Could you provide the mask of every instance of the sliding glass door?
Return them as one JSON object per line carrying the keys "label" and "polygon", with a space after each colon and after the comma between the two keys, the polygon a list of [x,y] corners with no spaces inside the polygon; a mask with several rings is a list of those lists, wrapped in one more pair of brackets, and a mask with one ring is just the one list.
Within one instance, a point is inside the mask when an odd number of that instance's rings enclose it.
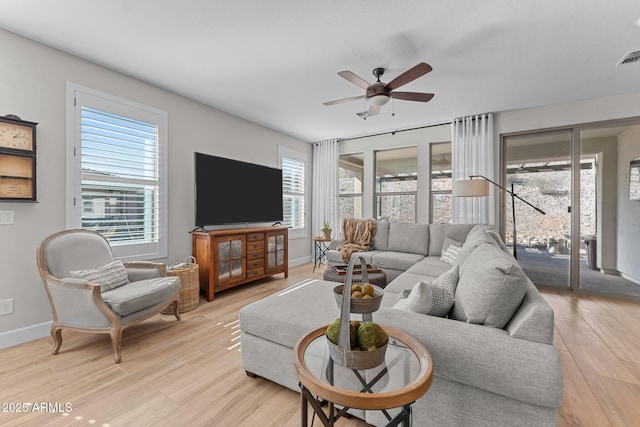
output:
{"label": "sliding glass door", "polygon": [[508,246],[516,245],[516,256],[523,269],[534,283],[542,286],[563,289],[570,289],[571,222],[572,179],[571,172],[571,131],[555,131],[503,137],[503,182],[508,189],[545,213],[544,215],[529,205],[503,192],[502,196],[503,228],[502,232]]}
{"label": "sliding glass door", "polygon": [[577,131],[581,162],[591,164],[590,169],[581,169],[580,182],[582,190],[580,194],[580,257],[577,278],[577,290],[591,293],[621,295],[640,297],[640,264],[637,260],[640,237],[640,173],[640,124],[615,122],[605,126],[591,127]]}
{"label": "sliding glass door", "polygon": [[636,262],[640,238],[640,119],[632,119],[584,125],[558,130],[505,135],[501,137],[502,184],[543,211],[544,215],[516,199],[515,207],[509,194],[501,194],[501,232],[509,246],[516,245],[517,258],[523,269],[537,286],[595,294],[640,298],[640,263]]}

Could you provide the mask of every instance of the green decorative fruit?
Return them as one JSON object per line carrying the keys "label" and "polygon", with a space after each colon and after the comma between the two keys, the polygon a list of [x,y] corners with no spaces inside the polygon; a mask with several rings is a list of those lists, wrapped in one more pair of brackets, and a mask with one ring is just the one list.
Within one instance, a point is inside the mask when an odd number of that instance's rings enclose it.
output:
{"label": "green decorative fruit", "polygon": [[[339,345],[340,325],[340,319],[336,319],[336,321],[328,326],[325,333],[328,339],[335,345]],[[350,348],[354,348],[356,346],[357,336],[356,326],[354,324],[350,324]]]}
{"label": "green decorative fruit", "polygon": [[388,336],[385,330],[374,322],[362,322],[357,331],[357,344],[360,348],[369,349],[372,347],[379,348],[386,344],[388,340]]}

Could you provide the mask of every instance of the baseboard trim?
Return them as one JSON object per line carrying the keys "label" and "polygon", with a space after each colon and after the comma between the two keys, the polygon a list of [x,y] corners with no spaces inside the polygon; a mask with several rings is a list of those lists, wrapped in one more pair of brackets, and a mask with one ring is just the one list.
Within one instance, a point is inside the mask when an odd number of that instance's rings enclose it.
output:
{"label": "baseboard trim", "polygon": [[0,349],[3,349],[45,337],[50,335],[50,329],[53,321],[49,321],[5,332],[0,333]]}
{"label": "baseboard trim", "polygon": [[628,280],[636,284],[640,285],[640,279],[638,279],[629,275],[622,273],[620,273],[620,276],[627,280]]}
{"label": "baseboard trim", "polygon": [[305,256],[307,257],[304,257],[292,260],[291,259],[287,262],[290,267],[297,266],[307,263],[311,262],[311,257],[309,256]]}

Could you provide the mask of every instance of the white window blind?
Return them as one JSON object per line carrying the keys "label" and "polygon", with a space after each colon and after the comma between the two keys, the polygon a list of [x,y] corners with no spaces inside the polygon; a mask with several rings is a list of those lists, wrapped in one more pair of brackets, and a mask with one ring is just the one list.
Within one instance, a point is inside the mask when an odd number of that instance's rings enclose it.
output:
{"label": "white window blind", "polygon": [[284,149],[280,147],[280,168],[282,169],[283,181],[283,226],[291,227],[294,237],[296,234],[295,230],[305,230],[305,194],[306,158],[303,154]]}
{"label": "white window blind", "polygon": [[104,235],[110,243],[116,256],[120,258],[150,258],[166,256],[166,194],[163,176],[163,142],[164,124],[163,115],[122,100],[115,102],[109,99],[97,97],[93,94],[75,93],[74,162],[79,171],[74,177],[79,180],[80,186],[75,185],[74,202],[72,220],[73,226],[97,231]]}

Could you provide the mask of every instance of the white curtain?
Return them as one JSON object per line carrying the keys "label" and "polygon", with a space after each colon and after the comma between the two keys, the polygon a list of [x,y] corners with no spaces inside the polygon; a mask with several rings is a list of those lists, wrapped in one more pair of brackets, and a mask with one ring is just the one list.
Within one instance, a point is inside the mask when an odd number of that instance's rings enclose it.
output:
{"label": "white curtain", "polygon": [[339,224],[338,176],[339,144],[337,140],[327,140],[314,143],[313,150],[312,223],[312,236],[322,235],[321,230],[325,222],[329,223],[333,231],[331,236],[335,237],[341,232],[341,224]]}
{"label": "white curtain", "polygon": [[[452,125],[452,176],[454,181],[469,179],[469,175],[482,175],[497,183],[495,175],[494,140],[494,133],[493,114],[489,113],[455,119]],[[453,223],[470,223],[495,224],[495,200],[497,194],[495,185],[489,184],[489,197],[456,197],[454,193]]]}

